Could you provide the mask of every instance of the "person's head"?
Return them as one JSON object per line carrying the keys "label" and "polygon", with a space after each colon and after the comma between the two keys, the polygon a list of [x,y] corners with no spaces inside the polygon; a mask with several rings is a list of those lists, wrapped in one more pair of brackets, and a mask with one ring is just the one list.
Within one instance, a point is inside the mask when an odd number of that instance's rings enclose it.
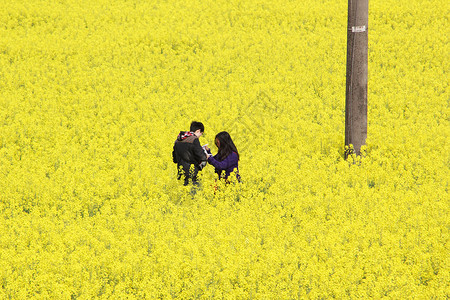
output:
{"label": "person's head", "polygon": [[230,134],[225,131],[221,131],[223,132],[218,133],[215,138],[215,143],[218,148],[218,160],[221,161],[224,159],[233,152],[237,154],[239,159],[239,154],[235,145],[231,138]]}
{"label": "person's head", "polygon": [[204,130],[204,126],[201,122],[193,121],[190,126],[190,131],[195,133],[194,134],[198,137],[199,137],[203,134]]}

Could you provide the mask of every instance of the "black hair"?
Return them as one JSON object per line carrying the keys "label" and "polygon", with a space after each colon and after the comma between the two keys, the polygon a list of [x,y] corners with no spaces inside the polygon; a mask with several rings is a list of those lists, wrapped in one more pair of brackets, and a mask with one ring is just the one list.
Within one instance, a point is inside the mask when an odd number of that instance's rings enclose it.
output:
{"label": "black hair", "polygon": [[204,132],[204,127],[203,123],[195,121],[193,121],[190,126],[190,131],[193,132],[194,132],[200,129],[201,132]]}
{"label": "black hair", "polygon": [[225,160],[224,159],[233,152],[235,152],[238,156],[238,160],[239,158],[239,154],[237,149],[231,138],[231,137],[228,132],[224,131],[218,133],[215,138],[219,141],[219,142],[217,158],[219,161]]}

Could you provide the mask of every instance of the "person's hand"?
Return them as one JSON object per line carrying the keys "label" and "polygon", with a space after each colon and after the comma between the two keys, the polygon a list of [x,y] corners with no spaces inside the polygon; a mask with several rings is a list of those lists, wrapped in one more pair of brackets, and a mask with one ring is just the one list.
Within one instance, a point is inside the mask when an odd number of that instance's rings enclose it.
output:
{"label": "person's hand", "polygon": [[206,146],[203,146],[206,151],[210,151],[210,148],[209,147],[205,145]]}

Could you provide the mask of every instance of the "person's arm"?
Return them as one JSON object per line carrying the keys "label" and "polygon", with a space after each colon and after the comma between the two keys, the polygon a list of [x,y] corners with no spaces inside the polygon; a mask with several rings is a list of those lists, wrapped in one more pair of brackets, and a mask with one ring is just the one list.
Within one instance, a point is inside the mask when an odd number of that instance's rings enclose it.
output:
{"label": "person's arm", "polygon": [[175,151],[175,145],[174,145],[172,154],[173,160],[174,163],[178,163]]}
{"label": "person's arm", "polygon": [[211,158],[214,159],[216,161],[215,157],[218,155],[214,156],[210,153],[208,153],[207,158],[207,162],[212,165],[214,164],[210,161],[213,161],[209,159]]}
{"label": "person's arm", "polygon": [[200,163],[202,161],[206,161],[207,159],[206,155],[203,149],[200,144],[199,140],[197,139],[195,139],[193,143],[193,152],[195,160]]}
{"label": "person's arm", "polygon": [[220,161],[216,160],[213,156],[209,156],[208,158],[208,162],[212,164],[215,168],[222,170],[224,170],[230,167],[231,165],[236,164],[237,160],[237,155],[234,153],[233,153],[228,156],[222,161]]}

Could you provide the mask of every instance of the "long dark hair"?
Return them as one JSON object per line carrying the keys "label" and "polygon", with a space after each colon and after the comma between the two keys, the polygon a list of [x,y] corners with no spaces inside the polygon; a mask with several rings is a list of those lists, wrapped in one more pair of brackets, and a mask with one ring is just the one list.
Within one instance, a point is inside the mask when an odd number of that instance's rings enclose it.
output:
{"label": "long dark hair", "polygon": [[219,161],[225,160],[224,159],[233,152],[235,152],[238,156],[238,160],[239,158],[239,154],[236,147],[231,138],[228,132],[224,131],[218,133],[215,138],[219,141],[219,142],[217,158]]}

